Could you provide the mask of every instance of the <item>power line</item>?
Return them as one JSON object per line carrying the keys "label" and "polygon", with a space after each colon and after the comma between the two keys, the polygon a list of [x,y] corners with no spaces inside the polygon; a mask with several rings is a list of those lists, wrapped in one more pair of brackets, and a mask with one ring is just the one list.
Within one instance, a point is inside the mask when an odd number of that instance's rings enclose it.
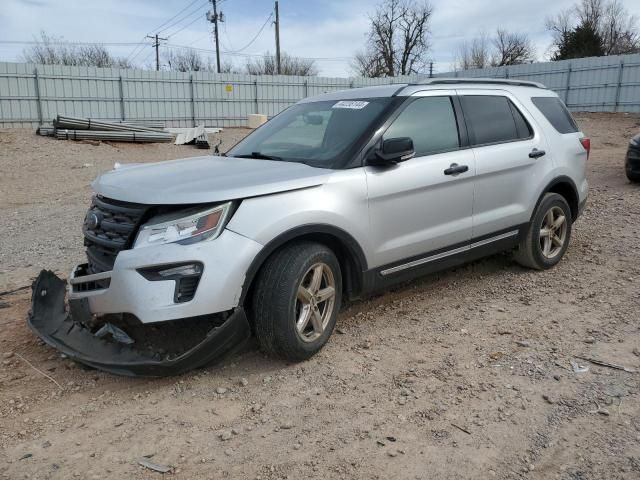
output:
{"label": "power line", "polygon": [[[49,44],[54,45],[85,45],[120,46],[127,46],[138,45],[138,42],[93,42],[71,41],[50,41]],[[329,61],[350,61],[353,57],[309,57],[295,56],[298,58],[310,60]],[[221,51],[221,53],[229,56],[250,57],[259,57],[268,58],[270,55],[260,54],[243,53],[240,51]],[[187,49],[213,54],[214,50],[195,47],[188,45],[184,45],[167,43],[166,46],[174,48]],[[20,45],[39,44],[43,42],[34,41],[0,40],[0,44],[15,44]]]}
{"label": "power line", "polygon": [[208,32],[205,36],[201,37],[194,41],[189,44],[189,46],[190,46],[201,41],[202,40],[209,37],[212,33],[210,32]]}
{"label": "power line", "polygon": [[241,48],[236,50],[232,50],[233,53],[239,53],[245,50],[255,42],[262,32],[270,20],[273,16],[273,13],[271,13],[256,34],[248,44]]}
{"label": "power line", "polygon": [[193,1],[166,21],[151,31],[160,31],[159,29],[165,26],[166,25],[182,13],[188,9],[192,6],[197,2],[200,0],[193,0]]}
{"label": "power line", "polygon": [[[195,14],[198,15],[200,9],[207,3],[199,5],[195,10],[190,12],[182,18],[178,19],[171,23],[171,19],[162,25],[167,25],[162,29],[157,31],[156,35],[165,31],[172,27],[177,25],[186,19],[189,18]],[[131,57],[131,61],[135,60],[145,48],[143,46],[136,54]],[[174,34],[180,31],[194,23],[197,19],[197,17],[186,26],[180,29],[176,32]],[[199,0],[195,0],[181,11],[182,13]],[[159,66],[159,62],[156,58],[156,66]],[[177,13],[173,18],[177,17],[181,13]],[[147,33],[147,37],[149,36]],[[168,38],[164,39],[167,40]]]}
{"label": "power line", "polygon": [[[137,45],[141,42],[93,42],[71,41],[49,41],[45,43],[54,45],[77,45],[82,46],[87,45],[122,46],[126,46]],[[0,40],[0,44],[32,45],[44,43],[43,41],[35,41],[37,40],[29,41],[7,40]]]}
{"label": "power line", "polygon": [[190,26],[198,20],[200,20],[201,19],[200,14],[200,12],[197,12],[198,14],[195,19],[194,19],[190,22],[178,30],[174,32],[167,35],[170,38],[174,36],[178,33],[184,30]]}
{"label": "power line", "polygon": [[189,19],[195,14],[199,14],[199,12],[204,6],[208,5],[208,0],[199,5],[193,10],[189,13],[185,15],[185,16],[166,26],[160,30],[158,30],[158,33],[162,33],[179,24],[185,20]]}
{"label": "power line", "polygon": [[[329,61],[351,61],[353,57],[308,57],[296,56],[296,58],[304,59],[308,60]],[[242,53],[230,51],[221,51],[222,54],[230,56],[247,57],[254,57],[269,58],[271,55],[259,54]],[[208,53],[213,53],[214,50],[195,47],[183,45],[167,43],[166,45],[173,48],[186,49]]]}
{"label": "power line", "polygon": [[127,57],[127,59],[133,61],[144,49],[145,44],[144,40],[146,36],[163,27],[177,17],[182,13],[191,7],[200,0],[194,0],[167,20],[155,28],[146,33],[142,38],[140,42],[138,42],[137,47],[133,49]]}
{"label": "power line", "polygon": [[[227,38],[226,39],[228,43],[228,49],[225,45],[222,39],[221,37],[221,45],[228,50],[232,51],[236,51],[235,50],[232,43],[227,31],[226,26],[226,22],[223,22],[223,26],[222,30],[223,32],[223,36]],[[192,45],[197,42],[193,42],[189,45]]]}

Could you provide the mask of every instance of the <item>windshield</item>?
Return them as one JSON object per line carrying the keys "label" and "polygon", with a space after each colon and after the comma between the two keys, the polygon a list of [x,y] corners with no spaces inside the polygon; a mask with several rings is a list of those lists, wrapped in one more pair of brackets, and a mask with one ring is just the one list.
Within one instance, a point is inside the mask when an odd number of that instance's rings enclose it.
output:
{"label": "windshield", "polygon": [[343,157],[350,156],[362,137],[391,102],[392,97],[335,101],[325,101],[297,104],[282,112],[243,140],[228,152],[227,156],[267,159],[305,163],[311,166],[325,168],[336,168],[337,164],[342,163]]}

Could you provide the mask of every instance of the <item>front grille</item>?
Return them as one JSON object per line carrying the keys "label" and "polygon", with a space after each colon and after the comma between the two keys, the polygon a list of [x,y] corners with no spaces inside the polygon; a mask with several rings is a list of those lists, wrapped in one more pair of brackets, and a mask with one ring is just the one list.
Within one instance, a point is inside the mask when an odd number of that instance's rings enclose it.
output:
{"label": "front grille", "polygon": [[137,231],[147,212],[150,207],[146,205],[124,202],[96,196],[85,218],[83,227],[84,241],[88,262],[87,275],[112,270],[118,253],[123,250],[131,248]]}

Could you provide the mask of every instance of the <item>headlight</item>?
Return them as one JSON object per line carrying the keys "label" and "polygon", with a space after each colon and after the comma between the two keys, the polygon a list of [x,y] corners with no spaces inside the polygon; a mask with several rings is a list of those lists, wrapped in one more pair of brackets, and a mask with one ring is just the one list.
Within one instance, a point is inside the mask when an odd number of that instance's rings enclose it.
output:
{"label": "headlight", "polygon": [[232,203],[229,202],[203,211],[195,209],[185,210],[171,214],[157,217],[141,227],[136,239],[134,248],[170,243],[189,244],[218,237],[226,223]]}

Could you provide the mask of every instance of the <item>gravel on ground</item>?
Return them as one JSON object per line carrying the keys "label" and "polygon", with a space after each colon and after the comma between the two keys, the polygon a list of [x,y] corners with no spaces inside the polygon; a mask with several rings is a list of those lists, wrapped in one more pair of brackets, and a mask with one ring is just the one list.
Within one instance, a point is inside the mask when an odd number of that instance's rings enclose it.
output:
{"label": "gravel on ground", "polygon": [[[640,186],[627,182],[622,164],[628,139],[640,129],[640,116],[620,114],[580,114],[576,118],[594,146],[589,161],[590,199],[584,215],[575,225],[567,257],[554,269],[543,272],[522,269],[505,253],[413,282],[382,295],[346,306],[340,314],[336,331],[325,349],[309,361],[293,364],[267,358],[254,348],[211,367],[177,377],[154,380],[123,378],[78,366],[35,338],[24,323],[30,305],[28,288],[0,295],[0,479],[40,478],[47,479],[159,478],[158,467],[173,478],[328,479],[640,479],[640,248]],[[80,227],[90,196],[90,180],[116,162],[149,161],[203,154],[194,148],[165,145],[93,145],[38,138],[29,131],[0,129],[0,292],[25,286],[42,265],[64,273],[83,255]],[[221,134],[227,146],[244,133],[229,128]],[[625,366],[635,373],[593,363],[584,358]]]}

